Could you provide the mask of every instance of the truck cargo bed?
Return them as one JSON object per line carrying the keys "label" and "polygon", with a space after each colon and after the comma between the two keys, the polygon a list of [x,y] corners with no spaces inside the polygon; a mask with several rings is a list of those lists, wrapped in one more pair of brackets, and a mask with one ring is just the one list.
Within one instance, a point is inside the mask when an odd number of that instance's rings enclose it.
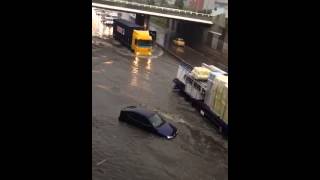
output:
{"label": "truck cargo bed", "polygon": [[113,25],[113,35],[114,39],[120,41],[122,44],[130,49],[131,49],[132,35],[133,31],[136,30],[143,30],[143,27],[130,22],[122,19],[115,19]]}
{"label": "truck cargo bed", "polygon": [[173,80],[174,84],[174,89],[179,90],[182,96],[184,96],[187,101],[191,102],[192,106],[206,119],[213,123],[218,129],[221,134],[226,137],[228,136],[228,125],[220,118],[213,112],[210,109],[203,101],[204,100],[198,100],[193,98],[185,92],[185,84],[178,79],[176,78]]}

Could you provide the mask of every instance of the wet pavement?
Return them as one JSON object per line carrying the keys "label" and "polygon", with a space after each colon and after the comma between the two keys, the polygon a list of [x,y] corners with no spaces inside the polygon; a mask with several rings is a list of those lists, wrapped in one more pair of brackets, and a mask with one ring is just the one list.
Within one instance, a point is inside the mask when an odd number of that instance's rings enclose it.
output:
{"label": "wet pavement", "polygon": [[[92,53],[92,112],[92,172],[94,180],[119,179],[136,179],[140,180],[147,179],[175,179],[192,180],[196,179],[211,180],[228,180],[228,143],[210,122],[205,121],[185,99],[172,90],[173,85],[172,80],[176,75],[178,67],[178,61],[160,48],[156,47],[152,58],[135,58],[130,51],[112,39],[102,40],[93,38]],[[178,128],[179,133],[175,139],[169,141],[124,123],[119,123],[118,118],[121,108],[131,105],[140,105],[158,111],[169,119],[168,121]]]}

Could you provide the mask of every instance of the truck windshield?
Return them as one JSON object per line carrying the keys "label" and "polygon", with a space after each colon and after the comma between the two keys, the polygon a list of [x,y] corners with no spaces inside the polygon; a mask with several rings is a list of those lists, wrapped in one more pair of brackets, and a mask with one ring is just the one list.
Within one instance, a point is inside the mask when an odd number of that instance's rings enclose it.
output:
{"label": "truck windshield", "polygon": [[139,47],[148,47],[152,46],[152,41],[148,40],[138,40],[138,43],[137,43]]}

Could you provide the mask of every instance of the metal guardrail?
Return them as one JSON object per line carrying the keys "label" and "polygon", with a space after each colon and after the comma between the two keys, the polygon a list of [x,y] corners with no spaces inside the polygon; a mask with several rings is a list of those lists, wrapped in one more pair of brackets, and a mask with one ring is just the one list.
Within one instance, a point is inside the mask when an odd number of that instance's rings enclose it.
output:
{"label": "metal guardrail", "polygon": [[172,8],[163,7],[152,5],[143,4],[139,3],[126,1],[120,0],[92,0],[93,3],[99,3],[104,4],[117,6],[122,7],[135,9],[147,11],[162,13],[173,15],[178,15],[186,17],[195,18],[199,19],[204,20],[212,21],[213,20],[215,16],[212,14],[200,13],[192,11],[178,9]]}

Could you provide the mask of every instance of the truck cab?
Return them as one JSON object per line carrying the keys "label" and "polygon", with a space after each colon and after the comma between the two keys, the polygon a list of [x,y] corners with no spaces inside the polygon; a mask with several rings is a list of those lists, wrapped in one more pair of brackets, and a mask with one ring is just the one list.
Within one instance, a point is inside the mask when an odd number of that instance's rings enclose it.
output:
{"label": "truck cab", "polygon": [[132,42],[131,47],[135,54],[138,55],[148,55],[148,56],[152,54],[152,37],[149,33],[149,31],[141,30],[135,30],[133,31]]}

